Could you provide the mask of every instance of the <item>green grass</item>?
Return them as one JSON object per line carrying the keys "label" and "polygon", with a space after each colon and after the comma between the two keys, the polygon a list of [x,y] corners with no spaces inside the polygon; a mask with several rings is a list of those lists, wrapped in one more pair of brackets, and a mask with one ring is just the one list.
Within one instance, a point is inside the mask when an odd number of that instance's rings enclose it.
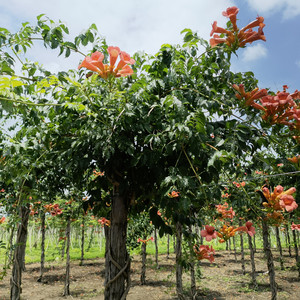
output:
{"label": "green grass", "polygon": [[[100,234],[95,234],[89,250],[88,252],[87,249],[90,239],[90,232],[86,235],[85,246],[85,250],[84,259],[95,259],[100,257],[104,257],[105,245],[105,238]],[[28,239],[26,250],[26,258],[25,256],[26,263],[33,263],[40,262],[41,251],[40,250],[40,236],[38,236],[37,232],[33,230],[29,230],[32,234]],[[45,255],[45,261],[48,262],[61,260],[62,241],[58,243],[58,238],[48,235],[45,244],[46,248]],[[73,234],[71,236],[71,244],[70,255],[72,260],[79,260],[81,256],[81,251],[80,247],[81,239],[80,234],[74,230]],[[159,254],[163,254],[167,253],[167,237],[159,238],[158,248]],[[204,244],[211,244],[216,251],[226,249],[226,243],[219,243],[217,239],[216,239],[209,243],[204,241]],[[154,242],[148,242],[147,247],[147,254],[151,255],[155,255],[155,246]],[[4,265],[6,249],[0,247],[0,265]],[[262,238],[258,235],[256,238],[256,249],[262,249],[263,245]],[[238,234],[235,238],[236,248],[238,253],[240,250],[240,238]],[[140,246],[129,253],[132,255],[140,255]],[[174,253],[173,238],[170,238],[170,253]],[[244,234],[244,239],[245,251],[248,247],[248,240]],[[275,244],[275,238],[272,234],[272,245]],[[231,249],[233,252],[233,242],[231,239]],[[8,243],[4,239],[3,243]]]}
{"label": "green grass", "polygon": [[[98,235],[94,237],[92,245],[88,252],[87,249],[90,238],[86,238],[84,255],[84,259],[90,259],[103,258],[105,254],[105,241],[103,237],[101,242]],[[51,239],[47,238],[45,242],[45,262],[57,261],[62,260],[61,254],[62,250],[62,242],[58,243],[56,239]],[[40,239],[34,239],[32,236],[31,242],[27,241],[25,259],[26,263],[35,263],[40,262],[41,253],[40,246]],[[81,256],[80,238],[74,234],[71,241],[70,254],[71,260],[80,260]],[[168,238],[164,237],[159,240],[159,246],[158,248],[159,254],[167,253],[167,239]],[[154,242],[149,242],[147,245],[147,254],[151,255],[155,255],[155,246]],[[6,249],[2,248],[0,251],[0,266],[4,264]],[[131,255],[139,255],[141,250],[139,247],[130,252]],[[173,244],[170,239],[170,253],[173,253]],[[101,249],[99,248],[101,243]]]}

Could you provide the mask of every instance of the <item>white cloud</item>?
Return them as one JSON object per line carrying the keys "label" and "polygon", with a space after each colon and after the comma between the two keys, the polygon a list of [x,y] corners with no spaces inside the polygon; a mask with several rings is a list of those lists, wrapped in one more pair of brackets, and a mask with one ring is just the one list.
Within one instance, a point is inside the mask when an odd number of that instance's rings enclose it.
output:
{"label": "white cloud", "polygon": [[[88,0],[54,0],[50,1],[30,0],[9,0],[11,1],[0,0],[0,10],[5,9],[6,13],[9,14],[12,20],[29,21],[33,22],[36,16],[43,13],[55,20],[59,19],[66,23],[70,29],[72,33],[76,35],[93,23],[95,22],[101,34],[106,37],[108,44],[115,45],[126,51],[131,53],[140,50],[145,50],[146,52],[155,53],[163,43],[169,43],[173,44],[180,43],[182,39],[179,32],[186,27],[198,32],[200,35],[208,40],[212,22],[216,19],[221,26],[225,24],[227,20],[222,16],[222,12],[229,6],[234,5],[234,1],[214,0],[215,1],[199,0],[133,0],[129,1],[119,0],[110,1]],[[5,23],[0,26],[4,27]]]}
{"label": "white cloud", "polygon": [[299,15],[300,15],[300,1],[298,0],[248,0],[248,4],[249,6],[260,14],[265,14],[282,13],[283,19],[290,19]]}
{"label": "white cloud", "polygon": [[257,44],[253,46],[249,46],[246,48],[245,49],[242,54],[242,60],[245,62],[252,62],[265,57],[267,56],[267,50],[265,46],[261,44]]}

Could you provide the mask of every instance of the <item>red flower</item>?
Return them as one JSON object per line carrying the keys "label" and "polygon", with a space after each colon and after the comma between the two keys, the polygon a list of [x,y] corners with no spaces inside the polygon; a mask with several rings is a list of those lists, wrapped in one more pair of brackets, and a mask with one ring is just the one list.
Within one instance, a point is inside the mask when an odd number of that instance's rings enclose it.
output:
{"label": "red flower", "polygon": [[285,194],[284,195],[280,197],[280,201],[279,202],[280,206],[286,210],[288,212],[290,212],[294,210],[298,207],[298,205],[293,197],[293,196]]}
{"label": "red flower", "polygon": [[213,226],[205,225],[205,229],[200,231],[202,232],[200,233],[203,238],[204,236],[207,242],[208,240],[208,242],[217,237],[217,234],[214,227]]}
{"label": "red flower", "polygon": [[237,16],[236,18],[238,11],[239,13],[239,9],[237,7],[233,6],[234,7],[230,7],[226,9],[227,10],[223,12],[222,15],[229,18],[231,23],[232,23],[233,27],[233,30],[236,31],[238,29],[236,24],[237,18]]}
{"label": "red flower", "polygon": [[255,228],[251,225],[253,225],[253,223],[249,221],[247,221],[246,224],[246,232],[251,236],[253,236],[255,233]]}

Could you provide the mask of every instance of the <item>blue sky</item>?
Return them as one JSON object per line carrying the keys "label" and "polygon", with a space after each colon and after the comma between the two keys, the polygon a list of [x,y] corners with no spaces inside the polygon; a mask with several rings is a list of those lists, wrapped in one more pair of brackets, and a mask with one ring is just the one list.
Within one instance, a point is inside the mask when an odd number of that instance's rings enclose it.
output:
{"label": "blue sky", "polygon": [[[238,17],[238,26],[241,28],[253,20],[259,15],[264,17],[266,26],[264,30],[267,41],[256,42],[244,49],[238,50],[238,57],[233,59],[231,68],[235,71],[253,71],[259,82],[259,88],[270,88],[274,91],[281,90],[283,85],[288,84],[290,93],[300,88],[300,31],[300,0],[294,0],[140,0],[116,0],[112,1],[94,0],[0,0],[0,26],[16,32],[22,22],[28,21],[34,23],[37,15],[44,13],[51,19],[64,21],[73,35],[77,35],[91,24],[95,23],[109,45],[119,46],[123,50],[129,53],[133,53],[140,50],[154,54],[163,43],[177,44],[182,42],[181,29],[190,28],[204,38],[209,39],[212,21],[217,20],[219,26],[224,26],[227,20],[221,13],[228,7],[235,6],[241,8]],[[69,68],[76,68],[81,57],[74,55],[68,60],[57,57],[57,52],[51,53],[46,51],[37,45],[32,50],[31,54],[34,59],[41,62],[52,71]]]}

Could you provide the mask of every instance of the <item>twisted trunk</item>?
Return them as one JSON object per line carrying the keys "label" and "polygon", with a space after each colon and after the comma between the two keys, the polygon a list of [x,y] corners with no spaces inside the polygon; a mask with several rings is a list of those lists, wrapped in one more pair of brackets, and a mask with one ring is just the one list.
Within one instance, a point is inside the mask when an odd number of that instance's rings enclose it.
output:
{"label": "twisted trunk", "polygon": [[127,226],[128,206],[125,197],[119,194],[115,186],[113,193],[111,208],[111,224],[107,232],[108,239],[106,243],[106,267],[105,274],[106,272],[105,293],[105,300],[124,300],[129,292],[130,286],[130,259],[126,247]]}

